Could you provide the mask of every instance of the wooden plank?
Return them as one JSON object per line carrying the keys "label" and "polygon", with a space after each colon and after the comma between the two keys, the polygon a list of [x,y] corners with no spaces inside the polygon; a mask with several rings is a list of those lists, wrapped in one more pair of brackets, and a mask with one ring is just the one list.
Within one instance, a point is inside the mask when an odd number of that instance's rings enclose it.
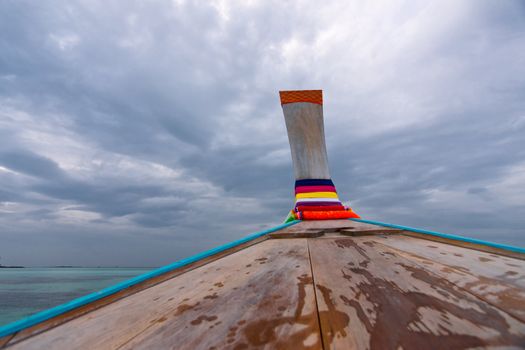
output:
{"label": "wooden plank", "polygon": [[398,235],[400,236],[382,237],[377,237],[377,241],[381,243],[413,255],[423,257],[449,266],[456,269],[514,284],[518,287],[525,288],[525,261],[513,258],[446,244],[437,242],[431,242],[424,240]]}
{"label": "wooden plank", "polygon": [[169,272],[154,278],[150,279],[131,287],[88,304],[52,318],[46,321],[29,328],[23,330],[15,334],[0,338],[0,349],[8,344],[12,344],[50,329],[78,317],[116,301],[158,284],[187,272],[221,258],[268,239],[266,235],[253,240],[206,258]]}
{"label": "wooden plank", "polygon": [[13,334],[0,338],[0,348],[4,347],[14,336],[14,334]]}
{"label": "wooden plank", "polygon": [[434,273],[443,277],[462,288],[518,318],[525,322],[525,261],[502,256],[440,243],[431,242],[402,236],[392,236],[388,237],[375,237],[370,239],[395,249],[403,256],[423,264]]}
{"label": "wooden plank", "polygon": [[381,235],[388,234],[396,234],[402,232],[401,230],[384,228],[370,229],[359,229],[356,228],[352,229],[340,229],[339,234],[346,236],[354,236],[352,237],[361,236]]}
{"label": "wooden plank", "polygon": [[313,220],[311,221],[304,221],[274,233],[270,234],[270,238],[314,238],[322,236],[344,235],[348,235],[352,236],[357,235],[380,234],[400,233],[402,230],[391,228],[346,220]]}
{"label": "wooden plank", "polygon": [[292,226],[287,227],[279,231],[284,233],[293,232],[299,232],[307,230],[321,230],[340,229],[344,229],[355,228],[364,230],[367,229],[376,229],[380,228],[388,229],[391,231],[400,231],[397,229],[388,228],[381,226],[375,225],[342,219],[343,220],[318,220],[302,221]]}
{"label": "wooden plank", "polygon": [[315,220],[313,221],[302,221],[294,225],[285,228],[279,231],[279,233],[286,233],[309,232],[316,232],[329,229],[335,229],[344,228],[355,227],[354,223],[349,220]]}
{"label": "wooden plank", "polygon": [[188,272],[99,309],[14,345],[12,349],[52,349],[56,348],[73,349],[156,349],[174,348],[179,349],[213,349],[253,347],[266,348],[294,348],[317,349],[321,347],[320,334],[306,240],[302,239],[287,240],[268,240]]}
{"label": "wooden plank", "polygon": [[506,313],[479,299],[443,278],[434,274],[413,261],[400,255],[398,251],[375,242],[368,237],[347,237],[330,239],[308,239],[316,290],[324,349],[423,349],[432,348],[449,349],[492,346],[523,346],[525,342],[525,324]]}
{"label": "wooden plank", "polygon": [[315,238],[320,237],[324,235],[324,232],[321,230],[310,230],[310,231],[288,232],[283,232],[277,231],[279,232],[270,233],[268,236],[273,239],[296,238]]}
{"label": "wooden plank", "polygon": [[330,179],[325,141],[323,121],[323,109],[322,105],[309,103],[293,103],[282,105],[290,146],[294,171],[295,179]]}
{"label": "wooden plank", "polygon": [[441,242],[446,244],[453,245],[465,248],[477,250],[504,256],[511,257],[516,259],[525,260],[525,254],[504,249],[476,243],[468,242],[442,237],[405,230],[404,229],[403,234],[411,237],[438,242]]}

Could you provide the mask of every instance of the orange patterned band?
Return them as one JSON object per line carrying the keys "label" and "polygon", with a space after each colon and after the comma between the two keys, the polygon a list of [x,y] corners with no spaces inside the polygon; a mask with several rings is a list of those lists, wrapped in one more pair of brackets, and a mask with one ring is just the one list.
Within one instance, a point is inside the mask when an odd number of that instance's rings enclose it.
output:
{"label": "orange patterned band", "polygon": [[281,91],[279,92],[282,105],[290,103],[302,102],[306,102],[318,104],[323,105],[322,90],[299,90],[297,91]]}

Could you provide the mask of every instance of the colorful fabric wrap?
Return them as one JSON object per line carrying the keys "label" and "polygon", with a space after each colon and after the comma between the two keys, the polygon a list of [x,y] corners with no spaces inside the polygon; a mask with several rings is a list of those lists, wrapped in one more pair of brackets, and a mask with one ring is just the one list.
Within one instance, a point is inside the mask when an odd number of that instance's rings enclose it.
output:
{"label": "colorful fabric wrap", "polygon": [[360,218],[357,214],[352,211],[306,211],[297,213],[297,219],[302,220],[328,220],[339,219]]}
{"label": "colorful fabric wrap", "polygon": [[352,209],[344,206],[339,199],[336,189],[331,179],[303,179],[295,181],[295,208],[291,212],[297,220],[321,220],[336,219],[359,218],[359,216],[352,211]]}
{"label": "colorful fabric wrap", "polygon": [[333,211],[346,210],[345,206],[341,205],[337,205],[331,206],[332,205],[320,206],[306,206],[302,205],[300,206],[296,206],[294,210],[295,212],[306,211]]}
{"label": "colorful fabric wrap", "polygon": [[309,203],[315,202],[315,206],[329,205],[330,206],[342,206],[333,183],[331,179],[304,179],[302,180],[297,180],[295,184],[295,189],[296,199],[295,206],[297,207]]}

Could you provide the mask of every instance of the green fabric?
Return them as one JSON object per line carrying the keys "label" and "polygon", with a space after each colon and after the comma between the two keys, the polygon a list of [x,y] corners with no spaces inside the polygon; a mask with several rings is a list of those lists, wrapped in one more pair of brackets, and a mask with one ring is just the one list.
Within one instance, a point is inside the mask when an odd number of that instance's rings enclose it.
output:
{"label": "green fabric", "polygon": [[295,218],[292,212],[293,211],[290,211],[287,216],[284,222],[282,223],[287,223],[291,222],[295,220]]}

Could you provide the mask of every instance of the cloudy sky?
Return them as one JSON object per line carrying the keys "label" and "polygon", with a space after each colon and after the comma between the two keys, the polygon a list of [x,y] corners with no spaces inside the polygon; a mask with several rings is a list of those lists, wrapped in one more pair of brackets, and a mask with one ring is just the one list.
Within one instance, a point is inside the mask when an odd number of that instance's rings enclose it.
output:
{"label": "cloudy sky", "polygon": [[157,266],[280,223],[292,205],[293,176],[290,153],[277,91],[288,89],[324,89],[327,144],[332,176],[342,198],[365,218],[413,226],[525,246],[525,4],[521,1],[323,1],[209,1],[38,1],[6,0],[0,1],[0,255],[4,264]]}

